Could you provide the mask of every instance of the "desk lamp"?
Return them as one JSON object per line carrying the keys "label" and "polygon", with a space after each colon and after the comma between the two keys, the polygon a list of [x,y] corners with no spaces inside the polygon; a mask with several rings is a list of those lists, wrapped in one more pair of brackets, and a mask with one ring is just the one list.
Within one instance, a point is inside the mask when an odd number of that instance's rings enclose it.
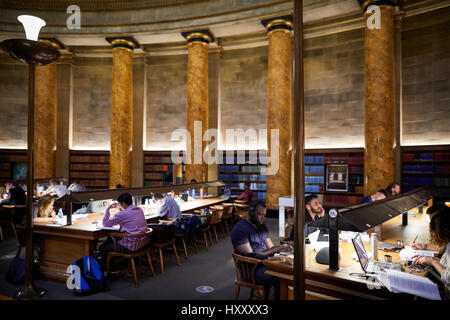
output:
{"label": "desk lamp", "polygon": [[33,245],[32,241],[33,231],[32,204],[33,206],[33,186],[34,152],[33,146],[34,142],[34,117],[35,65],[42,66],[54,62],[59,58],[60,54],[57,49],[43,43],[38,42],[38,37],[40,30],[46,23],[40,18],[28,15],[22,15],[17,18],[23,25],[27,39],[10,39],[6,40],[1,43],[1,48],[13,58],[29,65],[29,76],[28,81],[29,85],[28,100],[28,122],[27,145],[27,204],[26,227],[26,274],[24,287],[13,296],[14,299],[36,299],[45,295],[47,290],[35,287],[32,279],[33,255]]}

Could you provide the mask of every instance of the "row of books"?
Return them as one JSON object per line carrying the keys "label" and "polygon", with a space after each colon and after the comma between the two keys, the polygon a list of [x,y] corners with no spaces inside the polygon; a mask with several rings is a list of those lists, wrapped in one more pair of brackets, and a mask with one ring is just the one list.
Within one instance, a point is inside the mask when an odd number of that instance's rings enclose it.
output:
{"label": "row of books", "polygon": [[324,166],[305,166],[305,174],[308,173],[323,173],[324,171]]}
{"label": "row of books", "polygon": [[219,172],[239,172],[239,166],[235,165],[219,165]]}
{"label": "row of books", "polygon": [[[253,192],[252,195],[252,200],[265,200],[266,198],[266,192]],[[242,193],[240,191],[232,190],[231,193],[232,196],[238,196]]]}
{"label": "row of books", "polygon": [[251,155],[253,156],[247,155],[243,156],[239,156],[238,157],[236,153],[232,153],[235,155],[231,156],[227,156],[226,152],[223,153],[222,163],[225,164],[249,164],[247,163],[255,164],[259,164],[266,163],[267,159],[266,155],[260,155],[262,154],[256,155]]}
{"label": "row of books", "polygon": [[11,177],[11,172],[9,171],[0,171],[0,178],[5,179],[10,179]]}
{"label": "row of books", "polygon": [[73,164],[73,162],[70,166],[71,171],[72,170],[85,171],[108,171],[109,169],[109,164]]}
{"label": "row of books", "polygon": [[402,156],[402,161],[406,162],[411,161],[432,161],[433,159],[433,154],[431,153],[403,153]]}
{"label": "row of books", "polygon": [[[265,191],[266,189],[266,184],[256,183],[251,183],[250,188],[253,191],[261,191],[261,190]],[[232,190],[239,190],[243,191],[244,189],[244,183],[228,183],[227,186]]]}
{"label": "row of books", "polygon": [[233,174],[220,174],[219,176],[219,180],[232,181],[261,181],[266,181],[266,176],[264,175],[253,175]]}
{"label": "row of books", "polygon": [[10,170],[11,168],[11,163],[9,162],[2,162],[4,163],[0,163],[0,170]]}
{"label": "row of books", "polygon": [[318,155],[320,156],[313,155],[315,156],[305,156],[304,159],[304,163],[323,163],[324,161],[324,156],[322,155]]}
{"label": "row of books", "polygon": [[109,180],[80,180],[80,182],[83,186],[91,188],[109,188]]}
{"label": "row of books", "polygon": [[363,165],[364,163],[364,158],[361,154],[361,156],[350,156],[348,159],[348,164],[355,165]]}
{"label": "row of books", "polygon": [[325,194],[324,197],[324,202],[346,203],[358,204],[361,202],[362,198],[362,196],[355,196],[343,195]]}
{"label": "row of books", "polygon": [[158,179],[162,180],[166,179],[166,175],[165,173],[151,172],[147,172],[145,173],[144,174],[144,179]]}
{"label": "row of books", "polygon": [[27,161],[27,157],[25,153],[25,155],[18,155],[4,154],[0,154],[0,161],[2,162],[6,161],[17,162],[23,162]]}
{"label": "row of books", "polygon": [[403,184],[415,186],[419,186],[422,185],[427,186],[431,186],[433,183],[433,178],[431,177],[406,177],[404,176],[402,180],[403,180]]}
{"label": "row of books", "polygon": [[364,168],[361,166],[349,166],[349,170],[348,168],[350,174],[364,174]]}
{"label": "row of books", "polygon": [[436,177],[435,176],[434,181],[435,186],[446,187],[450,187],[450,177]]}
{"label": "row of books", "polygon": [[108,156],[102,156],[84,155],[71,155],[71,162],[90,163],[109,163],[110,159],[110,157]]}
{"label": "row of books", "polygon": [[334,154],[332,155],[325,155],[325,159],[324,157],[325,163],[348,163],[348,159],[349,159],[348,155],[344,155]]}
{"label": "row of books", "polygon": [[172,163],[171,156],[145,156],[144,159],[144,163]]}
{"label": "row of books", "polygon": [[355,185],[362,185],[363,183],[363,176],[359,175],[350,175],[349,178],[349,183]]}
{"label": "row of books", "polygon": [[151,171],[155,172],[162,171],[166,172],[170,170],[171,172],[172,170],[172,165],[144,165],[144,171]]}
{"label": "row of books", "polygon": [[242,172],[258,172],[260,171],[260,167],[258,166],[242,166],[241,169]]}
{"label": "row of books", "polygon": [[154,181],[144,180],[144,186],[148,187],[157,186],[165,186],[172,185],[172,182],[170,181]]}
{"label": "row of books", "polygon": [[95,179],[109,179],[109,172],[91,172],[75,171],[71,171],[70,176],[72,178],[76,178]]}
{"label": "row of books", "polygon": [[314,185],[306,184],[305,187],[305,192],[309,192],[316,193],[323,192],[323,185]]}
{"label": "row of books", "polygon": [[450,164],[445,164],[447,165],[435,165],[435,173],[444,174],[450,174]]}
{"label": "row of books", "polygon": [[324,177],[322,176],[311,176],[305,175],[305,183],[324,183]]}
{"label": "row of books", "polygon": [[353,185],[349,185],[348,188],[348,192],[352,193],[363,194],[364,190],[364,187],[362,186]]}
{"label": "row of books", "polygon": [[450,161],[450,152],[438,152],[434,153],[434,160],[439,161]]}
{"label": "row of books", "polygon": [[404,173],[432,173],[433,171],[433,166],[431,165],[403,165],[402,169]]}

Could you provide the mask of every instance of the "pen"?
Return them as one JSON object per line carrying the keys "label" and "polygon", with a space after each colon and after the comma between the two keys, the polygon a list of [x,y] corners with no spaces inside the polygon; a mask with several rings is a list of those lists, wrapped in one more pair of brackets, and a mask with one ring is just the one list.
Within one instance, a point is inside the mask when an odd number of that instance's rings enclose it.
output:
{"label": "pen", "polygon": [[416,239],[417,239],[418,235],[417,235],[412,243],[415,243]]}

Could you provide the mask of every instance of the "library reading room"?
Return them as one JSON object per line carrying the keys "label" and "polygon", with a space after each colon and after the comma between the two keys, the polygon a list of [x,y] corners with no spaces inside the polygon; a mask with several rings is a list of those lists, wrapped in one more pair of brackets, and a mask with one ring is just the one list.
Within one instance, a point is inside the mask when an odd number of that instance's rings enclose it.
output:
{"label": "library reading room", "polygon": [[[234,312],[258,311],[273,317],[275,304],[288,304],[282,300],[322,300],[314,303],[335,300],[414,302],[449,301],[450,289],[450,0],[73,0],[37,1],[0,0],[0,231],[0,300],[192,300],[196,303],[173,308],[179,317],[185,314],[208,316],[232,313],[231,304],[252,300]],[[229,301],[223,308],[205,307],[217,300]]]}

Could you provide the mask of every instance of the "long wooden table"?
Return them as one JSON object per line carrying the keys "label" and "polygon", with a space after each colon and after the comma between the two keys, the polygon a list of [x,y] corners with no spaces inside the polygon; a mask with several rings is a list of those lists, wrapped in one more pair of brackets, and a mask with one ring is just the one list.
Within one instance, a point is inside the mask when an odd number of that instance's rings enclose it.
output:
{"label": "long wooden table", "polygon": [[[377,300],[392,299],[409,299],[412,297],[405,294],[391,293],[385,288],[376,289],[374,279],[367,279],[350,276],[350,273],[363,273],[360,263],[356,260],[352,256],[355,251],[352,242],[340,241],[339,247],[341,252],[340,267],[341,271],[334,271],[328,270],[328,266],[319,264],[315,260],[315,254],[314,250],[311,259],[310,267],[305,268],[306,282],[306,294],[308,298],[333,299],[373,299]],[[403,240],[406,246],[418,235],[416,242],[429,243],[429,237],[428,224],[426,220],[426,214],[419,214],[417,210],[413,210],[416,216],[410,216],[408,225],[402,225],[402,216],[400,215],[383,224],[384,236],[384,242],[395,243],[399,240]],[[266,273],[276,276],[280,278],[280,298],[286,300],[289,298],[294,283],[293,266],[285,262],[263,260],[263,264],[267,267]],[[378,260],[383,261],[385,254],[392,255],[392,262],[402,262],[399,258],[399,253],[393,252],[385,252],[382,250],[378,250]],[[364,243],[368,253],[370,250],[369,243]],[[414,273],[420,275],[427,274],[423,272],[421,273]]]}
{"label": "long wooden table", "polygon": [[[95,246],[96,240],[108,236],[110,231],[97,228],[103,218],[103,213],[92,213],[81,219],[76,219],[77,215],[73,216],[74,220],[72,225],[68,226],[51,226],[46,223],[35,224],[33,228],[34,234],[38,235],[40,239],[40,269],[45,278],[58,281],[66,281],[67,277],[66,270],[71,263],[84,256],[90,255],[94,257]],[[226,198],[204,198],[181,203],[180,209],[184,213],[210,206],[226,201]],[[155,213],[144,212],[148,222],[158,222],[159,216]]]}

